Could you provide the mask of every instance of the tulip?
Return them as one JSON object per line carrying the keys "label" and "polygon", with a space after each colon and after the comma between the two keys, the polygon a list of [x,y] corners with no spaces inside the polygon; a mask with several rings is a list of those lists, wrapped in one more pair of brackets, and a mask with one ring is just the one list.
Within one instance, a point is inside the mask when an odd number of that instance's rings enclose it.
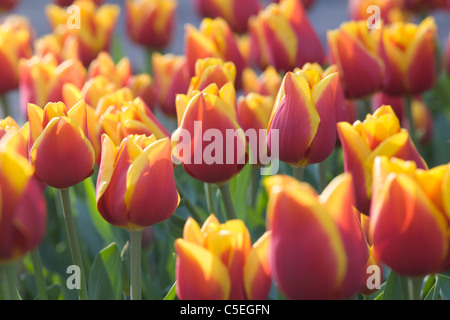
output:
{"label": "tulip", "polygon": [[434,121],[433,116],[429,108],[422,99],[416,98],[418,99],[413,99],[411,107],[412,107],[412,111],[413,123],[418,138],[418,142],[423,145],[428,144],[431,140],[433,136],[433,125]]}
{"label": "tulip", "polygon": [[344,174],[335,178],[319,196],[312,187],[289,176],[281,175],[271,176],[264,181],[269,197],[266,219],[268,228],[271,232],[270,263],[275,283],[284,295],[291,299],[348,299],[359,291],[365,271],[365,266],[369,256],[368,246],[359,221],[353,209],[354,197],[352,186],[352,178],[350,174]]}
{"label": "tulip", "polygon": [[31,42],[33,41],[34,33],[28,20],[24,17],[13,15],[9,15],[0,25],[0,67],[2,71],[2,76],[0,80],[0,95],[4,94],[18,87],[19,81],[19,60],[22,58],[30,58],[32,53]]}
{"label": "tulip", "polygon": [[71,83],[80,89],[84,85],[86,70],[79,60],[67,60],[58,65],[56,58],[52,55],[47,55],[42,58],[35,56],[29,59],[21,60],[19,66],[19,83],[20,103],[23,114],[27,115],[27,103],[35,104],[42,108],[49,102],[55,102],[62,101],[62,89],[65,83]]}
{"label": "tulip", "polygon": [[[74,2],[74,0],[53,0],[54,3],[58,5],[63,7],[67,7],[73,4]],[[100,6],[106,0],[87,0],[93,2],[98,6]]]}
{"label": "tulip", "polygon": [[241,220],[230,220],[222,225],[212,213],[200,229],[196,221],[189,217],[183,229],[183,238],[175,240],[175,250],[177,255],[176,268],[177,296],[182,300],[218,300],[267,299],[271,284],[270,268],[268,258],[270,242],[270,232],[265,233],[252,245],[249,231]]}
{"label": "tulip", "polygon": [[54,103],[48,103],[43,110],[39,106],[32,104],[28,104],[28,115],[30,127],[29,152],[30,161],[35,171],[35,175],[43,182],[55,188],[61,189],[65,189],[75,185],[92,175],[95,158],[95,153],[87,133],[86,104],[82,99],[69,110],[62,102]]}
{"label": "tulip", "polygon": [[342,145],[344,158],[344,168],[345,172],[350,172],[353,176],[353,180],[356,197],[356,206],[359,211],[365,215],[369,215],[370,202],[372,191],[372,170],[375,157],[379,155],[385,155],[389,157],[397,157],[406,160],[415,161],[419,168],[426,168],[427,166],[412,142],[407,130],[400,127],[400,123],[393,110],[390,106],[382,106],[377,109],[373,115],[369,114],[363,122],[357,120],[353,125],[346,122],[341,122],[337,124],[339,138]]}
{"label": "tulip", "polygon": [[140,74],[132,75],[128,82],[128,86],[131,90],[134,96],[140,98],[144,101],[148,108],[154,111],[157,101],[157,97],[158,93],[157,92],[156,85],[153,79],[149,74],[145,73]]}
{"label": "tulip", "polygon": [[[302,4],[305,9],[309,9],[312,5],[313,6],[316,1],[317,0],[297,0],[302,3]],[[278,3],[281,1],[279,0],[272,0],[270,1]]]}
{"label": "tulip", "polygon": [[402,0],[404,8],[405,9],[409,11],[411,11],[415,13],[424,13],[430,10],[445,8],[446,4],[446,0],[426,0],[428,1],[420,0]]}
{"label": "tulip", "polygon": [[427,170],[419,169],[414,162],[380,156],[375,159],[373,170],[373,190],[369,230],[373,243],[374,257],[400,274],[406,276],[423,276],[427,274],[448,270],[450,259],[448,254],[450,213],[448,203],[450,169],[450,164],[443,165]]}
{"label": "tulip", "polygon": [[377,49],[380,45],[379,34],[380,30],[376,29],[372,31],[368,29],[365,21],[352,21],[341,24],[338,29],[327,31],[327,38],[330,50],[330,57],[332,64],[337,64],[346,99],[357,99],[364,98],[382,89],[385,70],[383,62],[377,54]]}
{"label": "tulip", "polygon": [[5,118],[0,120],[0,140],[2,146],[13,150],[22,156],[28,159],[28,146],[29,128],[28,123],[20,127],[12,117],[8,116]]}
{"label": "tulip", "polygon": [[197,60],[212,57],[219,58],[226,62],[233,62],[236,68],[236,88],[241,88],[241,79],[243,70],[246,66],[245,61],[238,47],[236,38],[227,23],[221,18],[209,19],[211,18],[204,18],[201,23],[199,29],[189,24],[185,26],[185,53],[189,69],[190,75],[194,76],[196,71],[195,67]]}
{"label": "tulip", "polygon": [[[330,155],[334,148],[336,140],[336,131],[335,127],[336,119],[336,88],[338,81],[337,73],[332,73],[322,78],[322,74],[316,69],[308,70],[307,67],[294,73],[289,71],[285,76],[274,105],[268,128],[267,144],[270,151],[278,144],[279,154],[279,159],[296,167],[305,167],[310,164],[322,162]],[[279,136],[278,141],[273,137],[276,132]]]}
{"label": "tulip", "polygon": [[77,0],[73,2],[74,8],[79,8],[74,11],[68,11],[67,9],[54,4],[47,5],[46,12],[53,33],[59,38],[60,42],[68,54],[71,54],[66,58],[76,58],[80,60],[84,66],[88,66],[91,61],[95,59],[100,52],[105,51],[109,51],[113,32],[121,9],[118,5],[106,4],[99,6],[90,1]]}
{"label": "tulip", "polygon": [[382,34],[383,44],[380,48],[380,56],[383,60],[386,67],[386,77],[383,91],[388,94],[393,95],[418,95],[431,88],[434,84],[436,80],[436,50],[437,28],[433,18],[429,16],[419,24],[397,22],[385,27]]}
{"label": "tulip", "polygon": [[175,98],[178,93],[184,94],[187,92],[191,79],[188,68],[186,57],[183,55],[179,55],[169,54],[163,55],[157,52],[152,55],[152,67],[155,80],[155,85],[158,98],[158,104],[162,111],[167,115],[176,116],[176,111]]}
{"label": "tulip", "polygon": [[204,59],[198,59],[195,65],[195,75],[191,78],[189,86],[187,92],[188,95],[195,91],[201,91],[207,87],[211,84],[214,83],[220,88],[229,82],[234,84],[236,77],[236,69],[234,63],[230,62],[224,62],[222,59],[209,57]]}
{"label": "tulip", "polygon": [[262,7],[258,0],[248,0],[244,2],[241,2],[237,0],[227,1],[222,2],[214,0],[194,0],[194,4],[197,12],[203,17],[214,18],[221,17],[226,21],[235,32],[243,33],[247,30],[249,17],[257,14]]}
{"label": "tulip", "polygon": [[20,2],[20,0],[1,0],[0,3],[0,13],[8,12],[9,11],[15,8]]}
{"label": "tulip", "polygon": [[[174,145],[174,157],[192,177],[207,183],[224,184],[235,175],[240,172],[247,161],[245,134],[238,123],[236,108],[236,95],[233,85],[229,82],[220,89],[214,82],[202,91],[195,91],[190,95],[177,95],[177,106],[178,128],[172,135],[172,141]],[[232,133],[231,138],[227,131]]]}
{"label": "tulip", "polygon": [[257,75],[255,71],[250,68],[246,68],[243,73],[243,88],[245,93],[248,94],[253,92],[261,95],[276,97],[282,82],[282,79],[279,73],[272,66],[268,66],[260,75]]}
{"label": "tulip", "polygon": [[127,33],[132,41],[137,44],[148,48],[159,49],[166,47],[170,44],[174,30],[176,20],[175,15],[178,3],[174,0],[126,0],[125,5],[126,29]]}
{"label": "tulip", "polygon": [[380,11],[380,16],[381,20],[385,23],[392,23],[398,21],[405,21],[407,17],[406,16],[402,9],[402,0],[349,0],[348,3],[348,9],[349,15],[352,20],[363,20],[367,21],[374,13],[370,6],[377,6]]}
{"label": "tulip", "polygon": [[374,94],[372,98],[372,113],[376,111],[380,106],[387,105],[391,106],[401,124],[403,124],[406,119],[405,112],[405,99],[401,96],[392,96],[387,94],[383,92],[379,92]]}
{"label": "tulip", "polygon": [[[271,4],[265,9],[259,12],[257,16],[252,17],[249,22],[253,31],[252,33],[255,38],[253,44],[258,47],[253,49],[258,58],[258,54],[267,56],[267,62],[278,70],[286,71],[291,71],[296,67],[301,66],[308,62],[316,62],[322,65],[325,61],[325,56],[323,47],[317,34],[309,20],[305,10],[299,1],[295,0],[283,0],[278,4]],[[260,56],[262,62],[264,62],[264,56]]]}
{"label": "tulip", "polygon": [[33,175],[33,169],[29,163],[27,158],[10,148],[6,147],[0,151],[0,194],[1,198],[0,213],[0,266],[15,261],[29,252],[35,249],[41,242],[45,235],[47,214],[44,196],[42,190]]}

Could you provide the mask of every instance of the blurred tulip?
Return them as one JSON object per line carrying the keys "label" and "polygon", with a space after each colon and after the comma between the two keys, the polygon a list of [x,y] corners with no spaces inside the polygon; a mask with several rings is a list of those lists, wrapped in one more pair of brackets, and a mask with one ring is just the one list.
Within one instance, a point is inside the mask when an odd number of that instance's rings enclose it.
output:
{"label": "blurred tulip", "polygon": [[176,109],[175,100],[177,94],[185,94],[187,91],[191,80],[185,55],[179,55],[169,54],[163,55],[157,52],[152,55],[152,67],[155,80],[155,85],[158,98],[158,104],[162,111],[167,115],[176,116]]}
{"label": "blurred tulip", "polygon": [[133,42],[146,48],[159,49],[167,47],[172,39],[176,22],[175,17],[177,6],[177,1],[173,0],[126,0],[125,3],[126,30],[128,35]]}
{"label": "blurred tulip", "polygon": [[179,203],[180,198],[176,189],[171,156],[170,140],[167,138],[156,140],[155,136],[135,135],[127,136],[117,147],[107,135],[102,135],[102,153],[97,184],[97,206],[100,213],[105,220],[111,224],[129,230],[142,230],[147,227],[167,219],[173,214]]}
{"label": "blurred tulip", "polygon": [[388,94],[393,95],[403,95],[407,94],[414,95],[420,94],[429,89],[433,86],[436,80],[436,54],[437,28],[433,18],[429,16],[418,25],[411,23],[407,23],[397,22],[385,27],[383,31],[383,44],[380,48],[380,56],[383,60],[386,67],[386,72],[385,83],[383,91]]}
{"label": "blurred tulip", "polygon": [[182,164],[187,173],[197,179],[207,183],[223,184],[241,171],[247,161],[246,144],[245,135],[237,120],[236,101],[236,93],[233,84],[229,82],[220,89],[214,82],[202,91],[195,91],[189,95],[177,95],[177,108],[178,128],[172,135],[172,142],[174,146],[174,159]]}
{"label": "blurred tulip", "polygon": [[1,13],[7,12],[15,8],[21,1],[19,0],[0,0],[0,13]]}
{"label": "blurred tulip", "polygon": [[0,252],[0,265],[13,261],[23,256],[27,253],[37,248],[44,238],[46,229],[47,217],[45,198],[42,190],[33,175],[33,169],[26,158],[20,154],[9,148],[3,148],[0,152]]}
{"label": "blurred tulip", "polygon": [[182,300],[218,300],[267,299],[271,284],[270,268],[268,258],[270,242],[270,232],[264,233],[252,247],[249,230],[241,220],[234,219],[221,224],[212,213],[201,228],[190,216],[184,225],[183,238],[175,240],[175,250],[177,254],[176,269],[177,291],[178,297]]}
{"label": "blurred tulip", "polygon": [[262,95],[270,96],[276,98],[282,82],[282,79],[279,73],[272,66],[268,66],[261,74],[257,75],[255,71],[250,68],[246,68],[243,73],[243,88],[245,93],[248,94],[253,92]]}
{"label": "blurred tulip", "polygon": [[[54,3],[58,5],[63,7],[67,7],[73,4],[75,0],[52,0]],[[99,6],[106,0],[88,0],[86,1],[91,1],[95,3],[98,7]]]}
{"label": "blurred tulip", "polygon": [[23,58],[30,58],[32,54],[32,42],[34,39],[34,31],[29,22],[25,17],[14,15],[8,15],[0,25],[0,68],[2,71],[2,76],[0,80],[0,95],[17,88],[19,83],[19,60]]}
{"label": "blurred tulip", "polygon": [[157,101],[157,95],[158,95],[156,87],[156,83],[150,75],[146,73],[140,73],[142,74],[132,75],[130,78],[127,85],[129,86],[134,96],[140,98],[144,101],[148,108],[154,111]]}
{"label": "blurred tulip", "polygon": [[236,75],[236,69],[234,63],[230,62],[224,62],[222,59],[218,58],[209,57],[204,59],[197,59],[195,66],[195,73],[190,82],[187,92],[188,95],[195,91],[201,91],[207,87],[211,84],[214,83],[220,88],[229,82],[231,83],[235,83]]}
{"label": "blurred tulip", "polygon": [[434,121],[433,116],[429,108],[422,99],[417,98],[413,99],[411,107],[412,107],[412,111],[413,123],[415,127],[415,131],[417,135],[419,143],[425,145],[431,141],[433,134],[434,125]]}
{"label": "blurred tulip", "polygon": [[92,1],[77,0],[72,3],[77,10],[69,11],[67,9],[54,4],[47,5],[46,10],[47,18],[54,34],[58,37],[60,42],[68,55],[66,58],[76,58],[80,60],[84,66],[88,66],[92,60],[94,60],[101,51],[109,51],[115,26],[120,13],[120,8],[118,5],[106,4],[98,6]]}
{"label": "blurred tulip", "polygon": [[352,178],[350,174],[344,174],[335,178],[326,188],[319,197],[310,185],[300,182],[293,177],[282,175],[271,176],[264,181],[269,195],[269,200],[267,210],[267,222],[268,228],[272,233],[272,238],[269,257],[274,281],[282,292],[290,299],[347,299],[357,293],[360,288],[361,282],[365,274],[365,266],[369,257],[368,247],[358,219],[353,209],[354,197],[352,186]]}
{"label": "blurred tulip", "polygon": [[433,10],[443,8],[445,8],[446,4],[446,0],[402,0],[404,8],[405,9],[412,12],[417,13],[426,14],[429,10]]}
{"label": "blurred tulip", "polygon": [[370,202],[372,191],[372,173],[373,163],[376,156],[383,155],[390,157],[397,157],[406,160],[415,161],[419,168],[426,168],[427,166],[411,140],[407,130],[401,128],[400,123],[393,110],[390,106],[382,106],[377,109],[373,115],[369,114],[363,122],[357,120],[353,125],[346,122],[339,122],[337,126],[340,141],[343,149],[344,161],[344,171],[352,174],[356,199],[356,206],[359,211],[365,215],[369,215]]}
{"label": "blurred tulip", "polygon": [[[336,88],[339,80],[336,72],[322,77],[323,69],[310,68],[306,65],[304,69],[294,72],[288,72],[285,76],[274,105],[268,128],[268,135],[267,140],[269,151],[278,143],[279,159],[295,167],[305,167],[310,164],[318,163],[326,159],[333,151],[336,141]],[[273,138],[274,129],[278,136],[278,140]]]}
{"label": "blurred tulip", "polygon": [[28,113],[30,134],[29,143],[29,155],[30,161],[35,171],[35,175],[43,182],[55,188],[61,189],[65,189],[78,183],[91,176],[94,170],[95,152],[91,143],[88,138],[86,108],[86,103],[82,100],[69,109],[62,102],[54,103],[48,103],[43,109],[36,105],[32,104],[28,104]]}
{"label": "blurred tulip", "polygon": [[[267,154],[266,133],[262,136],[259,133],[260,129],[265,131],[268,125],[274,104],[274,98],[270,96],[264,96],[257,93],[252,93],[252,92],[245,96],[241,96],[238,101],[238,118],[242,128],[244,131],[253,130],[256,132],[256,140],[249,144],[251,164],[259,165],[263,163],[260,159],[261,152],[260,148],[264,148],[263,154]],[[261,141],[262,138],[265,140]]]}
{"label": "blurred tulip", "polygon": [[193,0],[196,10],[202,17],[215,18],[219,17],[225,20],[235,32],[243,33],[247,30],[249,17],[257,14],[262,7],[259,0],[248,0],[243,2],[238,0],[225,1],[209,0]]}
{"label": "blurred tulip", "polygon": [[236,38],[225,20],[221,18],[209,19],[211,18],[204,18],[201,23],[198,30],[192,25],[188,24],[185,28],[185,53],[189,68],[190,76],[194,76],[196,71],[195,68],[198,59],[202,59],[210,57],[220,58],[225,62],[233,62],[236,69],[236,77],[235,84],[237,88],[241,87],[242,72],[246,66],[245,61],[239,49]]}
{"label": "blurred tulip", "polygon": [[383,92],[379,92],[374,94],[372,98],[372,112],[375,112],[380,106],[387,105],[391,106],[396,115],[400,122],[400,124],[404,124],[406,120],[405,111],[405,100],[403,96],[392,96],[387,94]]}
{"label": "blurred tulip", "polygon": [[377,49],[382,41],[378,40],[380,30],[375,29],[374,31],[369,30],[365,21],[351,21],[343,23],[338,29],[327,31],[327,38],[330,51],[330,58],[332,63],[337,65],[346,99],[357,99],[364,98],[382,89],[385,72],[383,61],[379,58]]}
{"label": "blurred tulip", "polygon": [[447,270],[450,266],[450,259],[448,253],[450,212],[448,204],[448,194],[450,194],[450,164],[442,165],[429,170],[418,169],[414,162],[381,156],[376,158],[373,168],[373,191],[370,221],[370,232],[373,243],[373,248],[375,257],[398,273],[408,276],[422,276],[432,273]]}
{"label": "blurred tulip", "polygon": [[371,6],[377,6],[380,11],[380,17],[383,22],[387,24],[398,21],[406,21],[407,19],[405,12],[403,12],[402,0],[348,0],[348,10],[350,19],[358,21],[358,20],[362,20],[366,21],[373,15],[373,11],[371,10]]}
{"label": "blurred tulip", "polygon": [[82,88],[85,80],[86,70],[79,60],[67,60],[58,65],[56,58],[52,55],[47,55],[42,58],[35,56],[29,59],[21,59],[19,66],[19,82],[20,104],[23,114],[27,115],[27,103],[35,104],[42,108],[49,102],[57,102],[63,100],[62,91],[64,84],[71,83],[78,88]]}
{"label": "blurred tulip", "polygon": [[4,148],[6,148],[14,151],[23,157],[28,158],[28,148],[29,128],[28,123],[20,127],[12,117],[8,116],[5,118],[0,120],[0,145]]}
{"label": "blurred tulip", "polygon": [[[279,4],[271,4],[263,10],[259,12],[257,16],[252,17],[249,22],[252,36],[254,37],[253,44],[253,56],[258,61],[263,63],[267,62],[278,70],[286,71],[291,71],[296,67],[301,66],[308,62],[316,62],[322,65],[325,61],[325,55],[323,47],[317,34],[309,20],[306,12],[300,2],[296,0],[281,0]],[[261,69],[265,69],[266,65],[260,65]]]}
{"label": "blurred tulip", "polygon": [[[302,4],[305,9],[309,9],[311,7],[315,4],[316,0],[297,0],[297,1],[302,3]],[[273,2],[278,3],[281,1],[279,0],[270,0]]]}

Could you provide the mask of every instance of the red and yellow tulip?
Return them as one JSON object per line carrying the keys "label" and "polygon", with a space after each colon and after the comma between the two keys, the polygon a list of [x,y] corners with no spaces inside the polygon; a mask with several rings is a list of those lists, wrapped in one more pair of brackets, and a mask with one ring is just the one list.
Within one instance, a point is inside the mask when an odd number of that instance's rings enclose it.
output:
{"label": "red and yellow tulip", "polygon": [[191,80],[187,91],[187,95],[189,95],[194,91],[201,91],[207,87],[211,84],[214,83],[220,88],[229,82],[231,83],[235,83],[236,77],[236,68],[233,62],[225,62],[219,58],[208,57],[210,58],[199,59],[196,61],[195,68],[195,73]]}
{"label": "red and yellow tulip", "polygon": [[374,254],[376,258],[400,274],[408,276],[422,276],[432,273],[447,270],[450,266],[450,260],[448,252],[450,241],[449,233],[450,227],[450,207],[449,203],[450,185],[450,164],[440,166],[427,170],[419,169],[414,162],[380,156],[375,159],[373,170],[373,190],[370,221],[370,232],[373,243]]}
{"label": "red and yellow tulip", "polygon": [[246,94],[252,93],[256,93],[261,95],[270,96],[275,99],[277,95],[280,88],[282,82],[282,78],[273,66],[268,66],[262,73],[258,75],[254,70],[250,68],[246,68],[243,73],[243,89]]}
{"label": "red and yellow tulip", "polygon": [[135,135],[130,135],[123,139],[118,147],[105,133],[102,137],[102,151],[101,160],[97,182],[97,206],[100,213],[105,220],[111,224],[129,230],[142,230],[147,227],[167,219],[173,214],[179,203],[180,199],[175,184],[171,154],[170,139],[166,138],[157,140],[155,136]]}
{"label": "red and yellow tulip", "polygon": [[20,2],[20,0],[0,0],[0,13],[8,12],[9,11],[15,8]]}
{"label": "red and yellow tulip", "polygon": [[196,221],[189,217],[184,227],[183,238],[175,240],[175,248],[177,255],[176,267],[177,295],[181,300],[218,300],[267,299],[271,284],[271,280],[269,260],[270,232],[265,233],[252,245],[249,231],[242,220],[230,220],[221,224],[212,213],[200,228]]}
{"label": "red and yellow tulip", "polygon": [[374,161],[376,156],[383,155],[390,157],[397,157],[406,160],[415,161],[419,168],[427,168],[426,164],[419,154],[410,137],[407,130],[401,128],[399,120],[390,106],[382,106],[377,109],[373,115],[369,114],[363,122],[359,120],[352,124],[345,122],[338,123],[337,126],[339,137],[343,150],[344,160],[344,171],[352,173],[356,199],[356,207],[364,214],[369,215],[370,202],[372,191],[372,170]]}
{"label": "red and yellow tulip", "polygon": [[0,139],[2,148],[10,149],[16,152],[22,156],[28,159],[28,150],[29,128],[29,124],[28,122],[24,125],[21,128],[12,117],[8,116],[5,118],[0,120]]}
{"label": "red and yellow tulip", "polygon": [[[58,5],[63,7],[67,7],[73,4],[75,0],[52,0],[54,3]],[[106,0],[86,0],[89,1],[94,2],[97,6],[101,5]]]}
{"label": "red and yellow tulip", "polygon": [[383,61],[378,55],[378,51],[381,43],[380,36],[381,30],[375,29],[372,32],[367,26],[366,21],[351,21],[343,23],[338,29],[327,31],[327,39],[330,51],[330,57],[331,63],[336,64],[338,68],[344,92],[347,99],[358,99],[366,97],[382,89],[384,84],[385,69]]}
{"label": "red and yellow tulip", "polygon": [[[306,64],[304,68],[295,72],[288,72],[285,76],[274,105],[268,128],[267,144],[270,151],[278,144],[279,154],[279,159],[296,167],[321,162],[329,156],[334,148],[336,140],[336,130],[335,126],[336,120],[336,90],[339,79],[337,73],[326,74],[320,66],[312,67]],[[274,139],[274,134],[278,135],[278,139]]]}
{"label": "red and yellow tulip", "polygon": [[128,35],[133,42],[147,48],[160,49],[166,47],[170,44],[175,27],[175,15],[177,7],[177,1],[173,0],[126,0],[125,3],[126,30]]}
{"label": "red and yellow tulip", "polygon": [[352,187],[352,178],[350,174],[344,174],[335,178],[319,196],[310,185],[300,182],[293,177],[282,175],[271,176],[264,181],[269,195],[269,200],[267,210],[267,225],[271,233],[270,261],[272,273],[275,282],[279,289],[290,299],[348,299],[359,291],[362,279],[365,275],[365,267],[369,257],[368,246],[358,218],[353,208],[354,198]]}
{"label": "red and yellow tulip", "polygon": [[253,55],[260,63],[260,68],[265,69],[267,62],[278,70],[286,72],[303,65],[308,62],[316,62],[322,65],[325,61],[325,55],[323,47],[317,34],[309,20],[306,12],[301,4],[298,0],[281,0],[279,4],[271,4],[263,10],[259,12],[257,16],[252,17],[249,22],[251,33],[254,38],[253,43]]}
{"label": "red and yellow tulip", "polygon": [[434,20],[431,16],[422,21],[419,25],[407,22],[397,22],[385,27],[382,34],[383,40],[383,44],[380,48],[380,56],[383,60],[386,68],[386,77],[383,91],[391,95],[402,95],[407,94],[416,95],[420,94],[429,89],[433,86],[436,80],[436,54],[437,28]]}
{"label": "red and yellow tulip", "polygon": [[404,21],[408,18],[403,10],[402,0],[349,0],[348,3],[348,11],[351,19],[356,21],[361,20],[367,21],[373,13],[373,11],[369,10],[371,6],[377,6],[380,11],[380,17],[384,23],[390,23],[398,21]]}
{"label": "red and yellow tulip", "polygon": [[29,141],[29,154],[30,162],[34,168],[35,174],[41,181],[55,188],[64,189],[72,186],[91,176],[94,170],[95,156],[95,151],[89,139],[87,127],[87,114],[85,101],[81,100],[75,105],[68,109],[63,102],[49,103],[43,109],[36,105],[28,103],[29,132],[30,136]]}

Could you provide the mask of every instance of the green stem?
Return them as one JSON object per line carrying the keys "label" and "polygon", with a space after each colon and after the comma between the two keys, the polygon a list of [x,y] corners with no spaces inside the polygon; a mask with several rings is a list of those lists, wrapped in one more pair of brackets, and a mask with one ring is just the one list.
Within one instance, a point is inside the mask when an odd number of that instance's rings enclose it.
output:
{"label": "green stem", "polygon": [[147,48],[146,51],[147,67],[147,71],[149,75],[153,76],[153,72],[152,57],[155,50],[151,48]]}
{"label": "green stem", "polygon": [[406,95],[405,100],[405,104],[408,122],[409,130],[410,135],[411,139],[416,147],[418,147],[417,141],[417,137],[415,129],[414,121],[412,111],[412,98],[410,95]]}
{"label": "green stem", "polygon": [[5,118],[9,115],[10,115],[9,105],[8,100],[6,94],[2,94],[1,96],[0,94],[0,102],[2,110],[3,116]]}
{"label": "green stem", "polygon": [[363,100],[363,111],[361,117],[361,121],[365,120],[367,114],[371,114],[372,112],[372,97],[370,96],[364,99]]}
{"label": "green stem", "polygon": [[220,191],[222,195],[223,202],[225,207],[226,215],[228,220],[235,219],[237,218],[232,199],[228,182],[225,183],[220,185],[218,185]]}
{"label": "green stem", "polygon": [[141,257],[142,247],[141,243],[142,239],[142,230],[129,230],[130,236],[130,300],[142,300],[141,279]]}
{"label": "green stem", "polygon": [[260,168],[256,166],[251,166],[251,177],[248,195],[248,205],[253,208],[255,207],[258,190],[259,182],[259,176]]}
{"label": "green stem", "polygon": [[70,199],[69,188],[65,189],[59,189],[63,210],[64,218],[72,256],[73,262],[76,265],[80,268],[81,275],[81,279],[79,294],[79,300],[87,300],[88,298],[86,282],[85,277],[80,249],[76,230],[71,208]]}
{"label": "green stem", "polygon": [[320,190],[323,191],[327,185],[328,184],[327,175],[327,165],[325,161],[323,161],[318,164],[319,172],[319,180]]}
{"label": "green stem", "polygon": [[16,285],[17,283],[17,275],[15,265],[15,263],[8,263],[1,266],[1,273],[2,277],[1,281],[2,287],[2,291],[4,300],[20,300],[19,294],[18,294]]}
{"label": "green stem", "polygon": [[182,188],[180,184],[176,181],[176,185],[178,192],[180,195],[181,199],[193,218],[198,222],[200,222],[202,221],[202,217],[201,216],[195,207],[189,199]]}
{"label": "green stem", "polygon": [[36,250],[31,251],[31,258],[33,266],[34,274],[35,276],[37,289],[40,301],[41,300],[48,300],[48,297],[46,289],[44,273],[38,248],[34,249]]}
{"label": "green stem", "polygon": [[208,183],[204,183],[205,193],[207,205],[208,212],[209,214],[214,213],[215,213],[214,198],[213,190],[212,187],[213,187],[212,184]]}
{"label": "green stem", "polygon": [[421,277],[416,277],[400,276],[401,283],[405,299],[410,300],[421,300],[421,291],[423,282],[423,278]]}
{"label": "green stem", "polygon": [[303,181],[304,175],[304,167],[298,166],[300,167],[292,167],[293,171],[293,175],[297,180],[302,181]]}

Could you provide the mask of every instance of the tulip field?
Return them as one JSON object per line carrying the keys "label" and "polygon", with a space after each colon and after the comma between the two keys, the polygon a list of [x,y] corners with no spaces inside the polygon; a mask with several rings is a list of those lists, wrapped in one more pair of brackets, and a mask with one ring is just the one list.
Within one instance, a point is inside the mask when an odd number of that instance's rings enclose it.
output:
{"label": "tulip field", "polygon": [[[0,300],[257,300],[259,304],[228,304],[220,312],[227,314],[269,314],[271,300],[450,300],[450,0],[107,0],[0,0]],[[183,315],[214,315],[214,309],[185,303],[173,312]]]}

